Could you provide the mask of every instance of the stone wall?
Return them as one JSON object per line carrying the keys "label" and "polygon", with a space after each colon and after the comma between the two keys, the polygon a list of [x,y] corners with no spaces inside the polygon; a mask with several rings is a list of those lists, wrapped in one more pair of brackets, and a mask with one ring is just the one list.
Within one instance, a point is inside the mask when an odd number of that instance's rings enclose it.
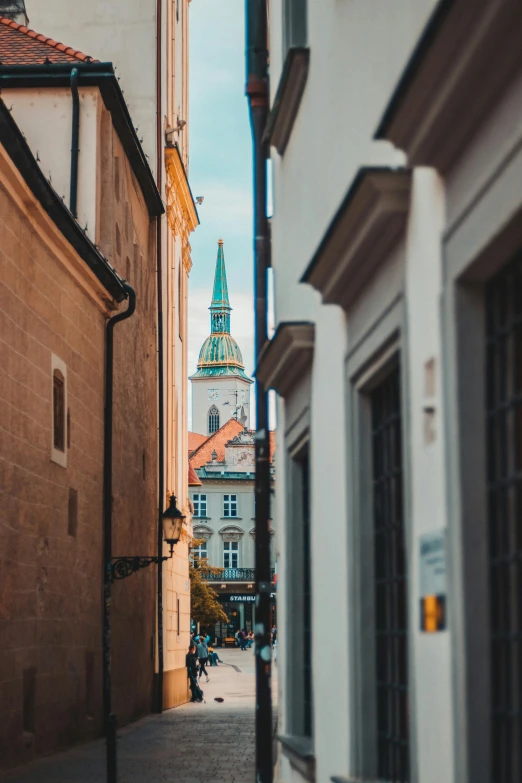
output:
{"label": "stone wall", "polygon": [[[33,209],[30,193],[21,208],[0,185],[0,487],[0,766],[8,766],[101,734],[102,725],[102,500],[105,325],[107,314],[87,289],[71,273],[50,240],[36,231],[25,209]],[[113,554],[155,554],[157,514],[157,407],[155,250],[146,206],[105,110],[100,117],[101,141],[99,156],[100,235],[96,240],[117,271],[133,285],[137,294],[136,314],[115,327],[114,378]],[[112,641],[113,705],[120,725],[150,712],[153,693],[157,568],[152,567],[114,585],[112,607],[113,631]],[[51,460],[52,396],[52,355],[65,365],[69,422],[65,467]]]}
{"label": "stone wall", "polygon": [[[53,751],[77,740],[101,733],[101,626],[103,411],[104,313],[67,271],[0,185],[0,469],[0,726],[0,764],[9,764]],[[52,389],[51,357],[53,353],[66,364],[70,422],[66,468],[51,461]],[[77,492],[77,520],[71,518],[69,498]]]}

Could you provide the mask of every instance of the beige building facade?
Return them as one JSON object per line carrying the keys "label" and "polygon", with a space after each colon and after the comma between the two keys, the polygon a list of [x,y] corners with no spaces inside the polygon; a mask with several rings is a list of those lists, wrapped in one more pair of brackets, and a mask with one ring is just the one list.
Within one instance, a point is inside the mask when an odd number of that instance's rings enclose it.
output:
{"label": "beige building facade", "polygon": [[[25,7],[31,24],[43,31],[52,30],[54,38],[71,42],[81,50],[93,52],[100,61],[113,63],[135,128],[165,207],[165,212],[156,228],[155,247],[159,249],[159,258],[161,298],[156,303],[161,323],[157,338],[162,341],[163,389],[162,419],[163,423],[162,499],[158,504],[159,513],[165,508],[169,494],[174,493],[187,519],[182,539],[175,549],[174,559],[163,566],[163,705],[168,708],[188,699],[184,661],[189,638],[190,604],[188,565],[188,547],[191,537],[190,507],[188,502],[187,431],[187,304],[189,275],[191,267],[190,235],[199,222],[188,180],[188,58],[189,0],[119,0],[89,4],[76,0],[52,0],[44,4],[27,0]],[[156,669],[162,668],[156,643]]]}
{"label": "beige building facade", "polygon": [[[153,354],[155,313],[151,216],[122,142],[115,130],[112,117],[100,100],[98,132],[92,144],[97,149],[101,214],[98,248],[87,236],[47,180],[5,104],[7,88],[2,90],[1,114],[2,326],[2,473],[2,565],[0,569],[2,633],[0,763],[5,766],[60,749],[75,741],[99,735],[102,727],[102,641],[101,612],[105,349],[106,322],[124,303],[123,274],[153,288],[141,308],[116,334],[114,364],[114,426],[113,503],[115,551],[150,551],[155,539],[154,525],[140,524],[154,515],[157,461],[155,448],[157,390]],[[149,712],[153,695],[154,667],[149,648],[155,629],[156,585],[153,572],[114,588],[113,627],[113,699],[122,723]],[[142,414],[129,422],[128,409],[136,407]],[[131,651],[127,645],[130,628],[135,640]],[[120,170],[118,181],[114,175],[118,158]],[[140,367],[145,383],[134,370]]]}

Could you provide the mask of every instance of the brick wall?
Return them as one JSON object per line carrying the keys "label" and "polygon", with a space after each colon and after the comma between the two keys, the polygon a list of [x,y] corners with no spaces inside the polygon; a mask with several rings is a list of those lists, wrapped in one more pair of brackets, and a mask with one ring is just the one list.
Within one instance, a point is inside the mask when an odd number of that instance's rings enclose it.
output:
{"label": "brick wall", "polygon": [[[65,270],[0,185],[0,445],[0,713],[0,761],[8,763],[51,751],[82,737],[97,735],[101,726],[101,691],[95,687],[101,675],[100,603],[103,422],[104,317],[100,309]],[[51,461],[52,386],[51,359],[53,353],[67,365],[68,404],[70,411],[70,446],[67,450],[67,469]],[[77,491],[77,523],[75,529],[69,526],[69,490]]]}
{"label": "brick wall", "polygon": [[[102,726],[102,578],[102,514],[105,315],[60,262],[0,184],[0,502],[0,767],[13,764],[100,734]],[[120,274],[127,278],[138,294],[136,315],[115,327],[113,554],[154,554],[156,549],[157,401],[155,311],[154,236],[143,199],[106,113],[102,119],[100,155],[100,245]],[[113,628],[113,707],[121,724],[150,712],[154,674],[153,637],[155,631],[156,569],[152,567],[114,585],[112,606]],[[51,356],[55,355],[66,365],[70,434],[66,468],[51,461],[52,394]]]}

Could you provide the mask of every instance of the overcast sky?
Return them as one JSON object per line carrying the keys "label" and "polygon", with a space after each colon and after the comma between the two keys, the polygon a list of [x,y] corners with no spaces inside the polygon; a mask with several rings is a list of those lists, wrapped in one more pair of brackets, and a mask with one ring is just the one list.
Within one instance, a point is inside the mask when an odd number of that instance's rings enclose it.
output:
{"label": "overcast sky", "polygon": [[223,237],[229,294],[232,308],[231,331],[242,352],[248,375],[253,372],[252,228],[251,141],[247,101],[244,95],[244,0],[193,0],[190,5],[190,140],[189,179],[194,196],[204,196],[204,204],[198,208],[201,224],[191,236],[193,266],[189,281],[189,374],[195,372],[200,346],[211,330],[209,308],[217,250],[217,240]]}

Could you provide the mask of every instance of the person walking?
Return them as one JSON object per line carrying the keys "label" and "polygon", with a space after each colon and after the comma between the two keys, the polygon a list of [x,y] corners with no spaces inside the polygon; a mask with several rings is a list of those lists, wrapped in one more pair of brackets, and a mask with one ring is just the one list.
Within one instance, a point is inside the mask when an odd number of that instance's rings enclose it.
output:
{"label": "person walking", "polygon": [[200,680],[204,673],[206,677],[206,682],[209,682],[209,677],[205,667],[208,662],[208,647],[202,635],[197,646],[197,656],[199,660],[200,667],[199,676]]}
{"label": "person walking", "polygon": [[191,702],[203,702],[203,693],[199,687],[197,679],[198,677],[198,664],[196,656],[196,648],[192,642],[186,655],[186,663],[191,693]]}

